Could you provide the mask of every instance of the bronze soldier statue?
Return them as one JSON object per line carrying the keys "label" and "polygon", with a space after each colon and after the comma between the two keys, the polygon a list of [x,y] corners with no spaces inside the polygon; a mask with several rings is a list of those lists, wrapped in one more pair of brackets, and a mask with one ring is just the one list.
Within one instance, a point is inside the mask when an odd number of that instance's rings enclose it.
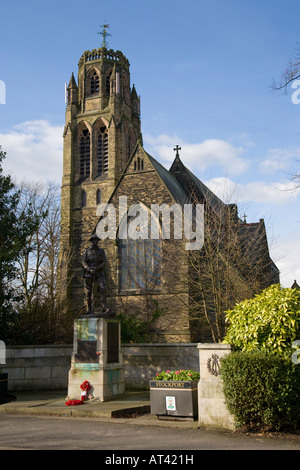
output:
{"label": "bronze soldier statue", "polygon": [[107,303],[106,282],[105,276],[106,258],[105,251],[98,246],[99,239],[95,233],[90,237],[91,245],[86,250],[83,257],[83,262],[82,262],[84,270],[84,284],[87,294],[88,309],[87,314],[89,316],[94,316],[94,303],[93,292],[94,284],[97,284],[101,296],[103,311],[103,313],[108,313]]}

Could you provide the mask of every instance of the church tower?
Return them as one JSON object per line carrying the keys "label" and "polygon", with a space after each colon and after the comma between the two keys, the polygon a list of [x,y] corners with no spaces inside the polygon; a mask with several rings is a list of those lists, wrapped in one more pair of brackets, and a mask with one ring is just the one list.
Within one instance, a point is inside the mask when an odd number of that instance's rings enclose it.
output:
{"label": "church tower", "polygon": [[68,292],[68,297],[72,298],[77,309],[83,308],[83,299],[77,302],[76,298],[78,290],[82,292],[82,279],[81,256],[97,221],[96,211],[99,204],[107,202],[138,140],[141,140],[140,101],[134,86],[130,85],[129,62],[122,52],[108,49],[105,39],[106,30],[104,28],[102,48],[84,52],[79,61],[77,84],[73,73],[67,88],[67,101],[63,139],[63,173],[61,193],[61,239],[60,282],[63,296]]}

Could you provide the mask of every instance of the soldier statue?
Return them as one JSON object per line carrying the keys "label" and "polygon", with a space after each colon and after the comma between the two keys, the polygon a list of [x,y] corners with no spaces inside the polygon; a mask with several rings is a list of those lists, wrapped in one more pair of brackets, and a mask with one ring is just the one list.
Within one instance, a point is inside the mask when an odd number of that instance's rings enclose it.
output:
{"label": "soldier statue", "polygon": [[101,296],[103,311],[103,313],[107,313],[110,311],[107,307],[106,281],[105,276],[106,258],[105,251],[98,246],[99,239],[95,233],[90,237],[91,245],[86,250],[83,257],[83,262],[82,262],[84,270],[84,284],[87,294],[87,301],[88,307],[87,316],[99,316],[94,314],[94,306],[93,289],[96,282]]}

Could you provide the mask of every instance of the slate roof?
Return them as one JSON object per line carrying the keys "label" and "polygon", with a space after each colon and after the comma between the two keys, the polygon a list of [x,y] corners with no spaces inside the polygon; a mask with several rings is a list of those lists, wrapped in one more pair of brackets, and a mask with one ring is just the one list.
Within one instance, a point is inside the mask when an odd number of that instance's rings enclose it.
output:
{"label": "slate roof", "polygon": [[[193,199],[193,193],[195,193],[196,199],[198,199],[200,204],[204,202],[210,206],[218,216],[221,220],[225,221],[228,211],[228,207],[231,206],[223,202],[200,180],[183,164],[179,156],[177,155],[169,171],[179,182],[185,189],[189,194],[190,199]],[[240,223],[242,221],[239,219]]]}
{"label": "slate roof", "polygon": [[189,196],[187,193],[177,180],[171,173],[149,154],[147,154],[148,158],[161,179],[169,191],[176,202],[182,205],[189,203]]}

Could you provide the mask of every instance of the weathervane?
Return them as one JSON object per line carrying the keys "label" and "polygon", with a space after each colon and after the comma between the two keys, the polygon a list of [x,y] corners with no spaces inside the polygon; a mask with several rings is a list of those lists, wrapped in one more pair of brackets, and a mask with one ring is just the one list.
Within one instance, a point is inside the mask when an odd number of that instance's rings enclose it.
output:
{"label": "weathervane", "polygon": [[99,32],[98,32],[102,37],[103,38],[102,45],[103,48],[107,48],[108,45],[106,39],[107,36],[111,36],[112,35],[108,33],[107,30],[109,27],[109,25],[108,24],[104,24],[99,27],[104,28]]}

